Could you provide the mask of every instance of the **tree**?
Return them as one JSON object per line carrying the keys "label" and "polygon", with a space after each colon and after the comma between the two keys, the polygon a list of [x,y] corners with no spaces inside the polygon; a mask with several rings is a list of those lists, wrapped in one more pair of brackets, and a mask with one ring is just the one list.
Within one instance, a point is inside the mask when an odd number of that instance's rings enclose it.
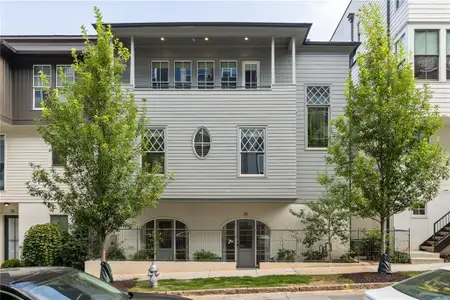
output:
{"label": "tree", "polygon": [[382,241],[381,254],[386,253],[386,221],[392,216],[408,209],[416,202],[426,202],[432,200],[438,193],[441,181],[449,178],[449,158],[444,149],[439,143],[439,139],[434,138],[444,123],[437,107],[430,104],[431,93],[426,85],[422,88],[417,87],[409,59],[405,59],[405,53],[402,48],[395,54],[393,50],[393,43],[386,34],[386,30],[379,8],[372,4],[362,8],[360,15],[363,34],[367,37],[362,46],[364,50],[358,54],[357,63],[359,71],[357,84],[348,77],[346,93],[347,103],[344,116],[339,117],[333,124],[331,140],[326,160],[328,164],[335,166],[335,175],[345,180],[338,189],[345,190],[347,185],[346,207],[355,214],[364,218],[372,218],[380,223],[381,237]]}
{"label": "tree", "polygon": [[307,249],[306,256],[313,257],[312,247],[324,237],[327,241],[329,258],[331,262],[331,258],[333,241],[337,239],[342,243],[348,241],[349,236],[349,220],[350,216],[348,210],[347,211],[341,203],[346,195],[344,190],[338,188],[342,185],[336,183],[338,179],[331,177],[325,172],[319,174],[317,180],[323,186],[325,190],[320,198],[315,202],[309,202],[307,205],[310,210],[308,213],[304,210],[297,212],[290,210],[293,215],[299,218],[305,226],[305,235],[303,242]]}
{"label": "tree", "polygon": [[[53,211],[57,206],[62,213],[68,214],[77,225],[90,228],[96,235],[102,246],[102,259],[105,260],[105,240],[108,235],[127,225],[128,220],[142,213],[143,209],[155,205],[163,192],[168,181],[166,177],[158,174],[161,166],[154,165],[151,171],[137,162],[143,153],[144,145],[151,142],[145,138],[148,122],[145,109],[140,110],[135,103],[133,94],[123,90],[121,80],[125,67],[125,63],[129,58],[129,52],[119,40],[113,37],[110,26],[105,26],[102,21],[102,16],[98,8],[95,8],[97,37],[95,41],[89,40],[86,29],[82,27],[86,48],[81,55],[72,50],[73,62],[72,66],[76,76],[75,82],[69,83],[60,69],[64,85],[62,90],[47,90],[48,96],[43,102],[42,119],[37,121],[38,131],[46,143],[60,156],[63,163],[63,171],[32,164],[32,177],[27,186],[31,195],[42,198],[44,203]],[[41,73],[42,80],[46,82],[45,76]],[[61,93],[65,100],[60,100]]]}

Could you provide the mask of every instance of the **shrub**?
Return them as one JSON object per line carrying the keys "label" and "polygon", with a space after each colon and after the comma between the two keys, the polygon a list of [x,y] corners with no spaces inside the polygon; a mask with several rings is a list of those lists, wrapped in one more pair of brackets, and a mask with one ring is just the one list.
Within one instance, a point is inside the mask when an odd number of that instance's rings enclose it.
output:
{"label": "shrub", "polygon": [[21,267],[22,265],[21,261],[18,259],[9,259],[7,260],[6,260],[2,263],[0,268],[14,268]]}
{"label": "shrub", "polygon": [[154,251],[149,249],[143,249],[138,251],[132,256],[132,260],[138,261],[147,260],[153,260],[154,258]]}
{"label": "shrub", "polygon": [[305,258],[306,261],[316,261],[323,260],[326,255],[325,253],[325,256],[322,252],[318,251],[313,251],[311,250],[303,253],[302,254]]}
{"label": "shrub", "polygon": [[[365,235],[361,240],[360,244],[361,246],[360,251],[360,255],[362,256],[366,256],[366,259],[371,260],[377,260],[380,258],[381,244],[381,234],[379,230],[372,230],[374,231],[369,231],[365,233]],[[385,239],[388,239],[387,235]]]}
{"label": "shrub", "polygon": [[123,248],[117,245],[117,243],[113,243],[108,249],[106,255],[106,259],[109,260],[126,260],[126,257]]}
{"label": "shrub", "polygon": [[59,256],[64,240],[64,236],[65,232],[61,230],[60,225],[49,223],[32,226],[27,232],[26,232],[22,248],[22,255],[24,266],[51,266],[58,262]]}
{"label": "shrub", "polygon": [[214,253],[209,251],[205,251],[203,248],[201,251],[198,251],[193,254],[195,260],[204,261],[211,261],[220,260],[220,257],[218,256]]}
{"label": "shrub", "polygon": [[79,270],[84,271],[84,265],[85,261],[89,259],[88,254],[89,237],[88,230],[85,230],[78,227],[75,227],[70,234],[66,235],[62,246],[59,255],[59,259],[58,264],[62,266],[71,267]]}
{"label": "shrub", "polygon": [[400,251],[395,251],[393,255],[389,258],[391,258],[391,263],[408,263],[410,262],[410,258],[408,253]]}
{"label": "shrub", "polygon": [[295,261],[297,257],[296,252],[295,250],[287,249],[283,247],[278,250],[276,260],[279,261]]}

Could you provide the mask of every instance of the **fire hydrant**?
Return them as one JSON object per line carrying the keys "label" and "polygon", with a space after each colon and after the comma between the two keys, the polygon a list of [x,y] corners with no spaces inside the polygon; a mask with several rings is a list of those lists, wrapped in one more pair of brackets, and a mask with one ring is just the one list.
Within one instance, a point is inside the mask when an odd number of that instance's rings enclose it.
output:
{"label": "fire hydrant", "polygon": [[154,263],[152,263],[148,271],[148,274],[150,282],[150,287],[153,288],[158,286],[158,280],[157,278],[160,274],[158,269]]}

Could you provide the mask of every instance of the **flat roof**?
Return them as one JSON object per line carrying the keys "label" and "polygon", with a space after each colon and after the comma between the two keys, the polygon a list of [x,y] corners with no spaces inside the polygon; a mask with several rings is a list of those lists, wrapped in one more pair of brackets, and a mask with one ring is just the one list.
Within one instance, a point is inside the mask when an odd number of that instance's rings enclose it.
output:
{"label": "flat roof", "polygon": [[[308,28],[312,26],[312,23],[300,23],[266,22],[145,22],[143,23],[108,23],[105,25],[111,25],[112,28],[137,27],[253,27],[276,28]],[[95,28],[96,24],[92,24]]]}

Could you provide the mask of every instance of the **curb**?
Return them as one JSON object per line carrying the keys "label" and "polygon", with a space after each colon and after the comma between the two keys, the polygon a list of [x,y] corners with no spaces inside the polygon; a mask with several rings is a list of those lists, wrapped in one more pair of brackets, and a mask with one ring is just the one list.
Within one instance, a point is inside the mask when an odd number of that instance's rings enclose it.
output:
{"label": "curb", "polygon": [[[221,289],[199,290],[174,291],[158,292],[152,292],[158,294],[184,296],[222,295],[249,294],[267,293],[290,292],[300,292],[323,291],[353,290],[384,288],[393,284],[393,282],[386,283],[367,283],[345,284],[321,285],[299,285],[295,286],[273,287],[247,288],[231,288]],[[134,294],[147,294],[142,292],[137,292]]]}

